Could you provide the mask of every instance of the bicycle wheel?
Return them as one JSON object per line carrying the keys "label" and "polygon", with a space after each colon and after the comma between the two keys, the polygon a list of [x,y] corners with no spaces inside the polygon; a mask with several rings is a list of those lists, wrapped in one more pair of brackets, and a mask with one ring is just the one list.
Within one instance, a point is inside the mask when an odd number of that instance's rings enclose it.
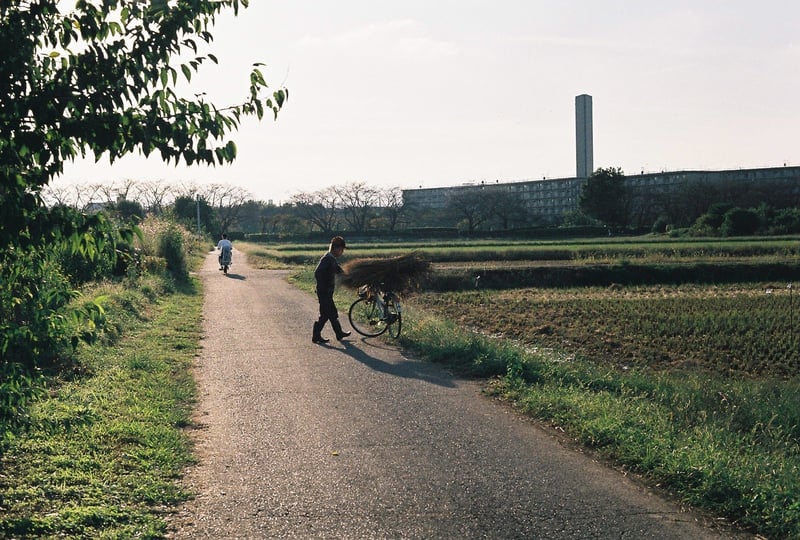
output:
{"label": "bicycle wheel", "polygon": [[400,334],[402,325],[402,318],[400,302],[394,295],[392,295],[386,299],[387,318],[386,322],[389,335],[393,338],[398,338]]}
{"label": "bicycle wheel", "polygon": [[348,315],[351,327],[360,334],[367,337],[374,337],[383,334],[387,329],[386,321],[382,317],[381,310],[374,300],[370,298],[358,298],[350,307]]}

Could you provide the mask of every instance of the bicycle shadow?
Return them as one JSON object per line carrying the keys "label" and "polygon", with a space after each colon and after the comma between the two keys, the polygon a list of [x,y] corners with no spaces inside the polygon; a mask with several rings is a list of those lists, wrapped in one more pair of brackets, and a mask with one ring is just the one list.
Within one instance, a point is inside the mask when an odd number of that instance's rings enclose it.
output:
{"label": "bicycle shadow", "polygon": [[[371,355],[363,349],[358,347],[351,336],[351,340],[346,340],[341,342],[344,347],[343,352],[355,360],[375,371],[398,377],[420,380],[435,385],[450,388],[456,387],[452,375],[443,372],[441,368],[430,363],[406,359],[396,363],[387,362]],[[366,343],[366,337],[358,340],[363,344],[375,348],[382,348],[375,345]]]}

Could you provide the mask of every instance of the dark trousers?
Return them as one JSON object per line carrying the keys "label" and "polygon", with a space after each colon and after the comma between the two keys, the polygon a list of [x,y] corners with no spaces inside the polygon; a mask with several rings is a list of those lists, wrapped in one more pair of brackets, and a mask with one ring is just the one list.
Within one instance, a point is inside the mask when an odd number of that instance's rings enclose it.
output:
{"label": "dark trousers", "polygon": [[326,292],[319,292],[318,290],[317,295],[319,303],[319,317],[318,322],[320,329],[329,321],[338,320],[338,311],[333,299],[333,295]]}
{"label": "dark trousers", "polygon": [[317,291],[317,295],[319,303],[319,318],[314,327],[314,334],[318,335],[329,320],[331,325],[338,338],[342,333],[342,329],[339,320],[338,310],[334,302],[332,293],[323,292]]}

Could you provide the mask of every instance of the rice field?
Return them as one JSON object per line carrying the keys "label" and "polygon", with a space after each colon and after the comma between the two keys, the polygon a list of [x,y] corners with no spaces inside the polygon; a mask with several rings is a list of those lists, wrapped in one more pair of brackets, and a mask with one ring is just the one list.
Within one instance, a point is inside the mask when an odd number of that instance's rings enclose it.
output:
{"label": "rice field", "polygon": [[656,370],[697,369],[733,375],[792,377],[798,374],[800,359],[797,352],[800,335],[800,298],[795,298],[794,290],[786,284],[738,284],[717,286],[684,285],[680,286],[622,286],[558,289],[522,289],[441,293],[423,293],[415,297],[415,303],[486,335],[501,336],[532,346],[568,351],[593,362],[619,369],[648,367]]}

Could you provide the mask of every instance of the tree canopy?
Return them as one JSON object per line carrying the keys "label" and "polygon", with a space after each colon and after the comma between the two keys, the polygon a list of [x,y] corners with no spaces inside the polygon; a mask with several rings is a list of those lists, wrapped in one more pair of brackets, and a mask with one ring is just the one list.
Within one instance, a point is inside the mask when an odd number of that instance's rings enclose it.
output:
{"label": "tree canopy", "polygon": [[624,175],[620,168],[599,168],[585,182],[579,201],[579,208],[583,213],[608,225],[624,227],[628,224],[628,205],[629,199],[624,182]]}
{"label": "tree canopy", "polygon": [[247,0],[182,0],[178,2],[126,0],[77,0],[71,10],[62,12],[59,0],[0,1],[0,134],[0,247],[41,240],[37,233],[62,229],[52,223],[54,213],[42,211],[41,189],[64,170],[64,163],[91,154],[98,160],[107,155],[111,162],[134,151],[147,156],[155,152],[166,162],[215,165],[234,161],[237,146],[225,136],[237,128],[245,115],[261,118],[268,111],[276,115],[289,95],[284,88],[270,92],[257,63],[249,76],[249,94],[242,103],[219,108],[198,94],[187,100],[175,91],[180,79],[190,80],[205,62],[218,62],[213,54],[199,55],[200,46],[214,41],[210,31],[219,12],[231,8],[236,14],[249,4]]}

